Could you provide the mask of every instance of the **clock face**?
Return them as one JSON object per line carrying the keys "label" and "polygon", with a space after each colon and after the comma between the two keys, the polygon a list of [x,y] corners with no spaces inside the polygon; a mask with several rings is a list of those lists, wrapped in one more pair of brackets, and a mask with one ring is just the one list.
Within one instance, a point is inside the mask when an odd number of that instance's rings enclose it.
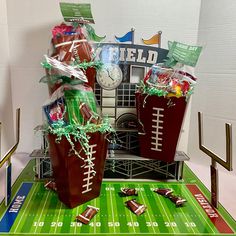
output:
{"label": "clock face", "polygon": [[97,73],[97,81],[102,88],[106,90],[112,90],[118,87],[122,81],[123,76],[122,72],[120,68],[117,64],[104,64],[103,68]]}

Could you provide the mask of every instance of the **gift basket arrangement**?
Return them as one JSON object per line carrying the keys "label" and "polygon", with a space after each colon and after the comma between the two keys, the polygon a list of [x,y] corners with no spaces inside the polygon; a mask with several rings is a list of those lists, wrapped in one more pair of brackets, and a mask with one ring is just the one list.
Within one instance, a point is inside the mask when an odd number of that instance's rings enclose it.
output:
{"label": "gift basket arrangement", "polygon": [[176,42],[171,42],[169,48],[168,58],[164,64],[153,65],[146,75],[143,81],[141,81],[136,92],[136,103],[138,123],[140,154],[142,157],[159,160],[170,163],[174,161],[175,154],[181,128],[188,100],[193,92],[194,86],[196,83],[196,78],[189,73],[183,70],[185,65],[191,66],[195,66],[201,51],[201,47],[191,46]]}
{"label": "gift basket arrangement", "polygon": [[93,90],[96,72],[102,66],[101,62],[94,60],[93,47],[91,43],[88,39],[88,33],[85,26],[90,22],[82,18],[73,18],[73,21],[60,24],[52,29],[52,51],[51,55],[46,55],[45,60],[42,64],[46,71],[46,75],[41,80],[41,82],[47,82],[49,91],[49,98],[43,106],[43,110],[45,114],[46,120],[44,127],[49,143],[49,153],[51,160],[54,178],[59,199],[68,207],[72,208],[99,196],[103,175],[105,159],[107,155],[108,138],[108,134],[113,131],[109,123],[108,118],[102,116],[99,111]]}

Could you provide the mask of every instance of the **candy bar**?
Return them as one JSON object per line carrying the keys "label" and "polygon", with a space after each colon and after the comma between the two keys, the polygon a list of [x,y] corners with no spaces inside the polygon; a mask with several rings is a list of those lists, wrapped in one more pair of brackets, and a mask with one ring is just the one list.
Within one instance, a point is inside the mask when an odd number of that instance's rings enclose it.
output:
{"label": "candy bar", "polygon": [[170,194],[168,197],[171,201],[175,203],[176,206],[182,206],[186,201],[186,199],[181,198],[181,197]]}
{"label": "candy bar", "polygon": [[166,188],[158,188],[153,191],[163,196],[167,197],[174,191],[172,189]]}
{"label": "candy bar", "polygon": [[53,181],[49,181],[45,183],[44,187],[49,190],[52,190],[56,192],[57,190],[56,183]]}
{"label": "candy bar", "polygon": [[121,190],[120,195],[123,196],[137,196],[138,194],[137,190],[133,188],[121,188]]}
{"label": "candy bar", "polygon": [[133,200],[126,201],[125,203],[128,208],[134,213],[137,215],[140,215],[145,212],[146,208],[146,206],[137,202],[135,199],[131,199]]}
{"label": "candy bar", "polygon": [[76,215],[76,220],[77,220],[85,224],[88,224],[90,221],[96,214],[99,210],[100,209],[89,205],[88,205],[84,212],[83,213],[78,215],[77,217]]}
{"label": "candy bar", "polygon": [[95,117],[94,112],[92,112],[88,105],[84,103],[81,103],[79,107],[81,113],[83,117],[86,122],[89,121],[91,123],[97,124],[98,122],[98,115],[96,115]]}

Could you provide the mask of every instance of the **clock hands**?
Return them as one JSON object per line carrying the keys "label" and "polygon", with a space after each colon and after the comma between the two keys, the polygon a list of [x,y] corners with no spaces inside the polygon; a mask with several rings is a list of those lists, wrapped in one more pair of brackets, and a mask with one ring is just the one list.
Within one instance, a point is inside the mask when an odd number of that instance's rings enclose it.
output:
{"label": "clock hands", "polygon": [[107,73],[110,78],[114,81],[114,78],[111,76],[110,71],[107,67],[106,69]]}
{"label": "clock hands", "polygon": [[103,89],[108,90],[113,90],[117,88],[122,82],[122,72],[119,66],[119,65],[114,64],[110,64],[106,63],[100,72],[98,72],[97,77],[97,81],[98,83]]}

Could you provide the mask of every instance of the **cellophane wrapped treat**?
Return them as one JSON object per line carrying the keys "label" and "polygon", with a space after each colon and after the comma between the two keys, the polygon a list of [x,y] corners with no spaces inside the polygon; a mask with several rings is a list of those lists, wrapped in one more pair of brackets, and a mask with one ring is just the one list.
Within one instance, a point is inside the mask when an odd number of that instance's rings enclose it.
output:
{"label": "cellophane wrapped treat", "polygon": [[49,93],[50,95],[58,88],[63,84],[69,82],[74,84],[82,82],[75,76],[75,71],[81,70],[87,78],[86,83],[93,88],[94,86],[96,71],[98,69],[102,66],[101,62],[94,60],[95,56],[93,46],[90,40],[86,38],[87,32],[86,27],[84,23],[76,22],[69,23],[67,22],[56,26],[52,29],[52,33],[51,46],[52,49],[50,55],[47,55],[45,62],[42,63],[46,71],[46,76],[41,80],[48,83]]}

